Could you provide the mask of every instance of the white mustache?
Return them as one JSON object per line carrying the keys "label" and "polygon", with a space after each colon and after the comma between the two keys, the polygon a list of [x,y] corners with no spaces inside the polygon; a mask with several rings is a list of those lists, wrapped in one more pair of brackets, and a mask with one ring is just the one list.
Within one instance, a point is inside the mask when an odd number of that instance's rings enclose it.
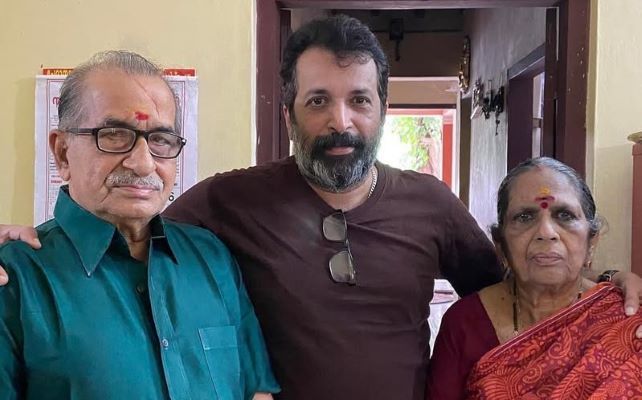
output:
{"label": "white mustache", "polygon": [[163,189],[164,185],[163,181],[157,176],[152,175],[144,177],[141,177],[130,171],[121,171],[112,173],[106,178],[106,184],[109,186],[134,185],[144,186],[151,187],[155,189],[160,191]]}

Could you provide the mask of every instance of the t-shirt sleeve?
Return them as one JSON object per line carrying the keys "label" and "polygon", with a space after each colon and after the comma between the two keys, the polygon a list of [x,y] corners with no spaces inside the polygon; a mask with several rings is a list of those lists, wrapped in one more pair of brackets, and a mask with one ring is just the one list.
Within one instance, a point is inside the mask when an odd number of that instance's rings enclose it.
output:
{"label": "t-shirt sleeve", "polygon": [[441,254],[441,273],[452,285],[461,297],[466,296],[498,282],[502,279],[503,273],[496,255],[493,245],[480,228],[475,220],[461,202],[453,196],[449,209],[447,227],[447,250]]}
{"label": "t-shirt sleeve", "polygon": [[[245,377],[245,399],[252,399],[253,395],[258,392],[278,393],[280,388],[273,374],[261,329],[255,314],[254,310],[241,279],[239,273],[237,280],[240,306],[241,318],[239,329],[241,370]],[[237,273],[239,268],[235,266]]]}
{"label": "t-shirt sleeve", "polygon": [[18,286],[17,280],[6,260],[0,257],[0,265],[4,265],[13,277],[7,285],[0,288],[0,400],[20,399],[25,397],[25,383],[24,368],[21,351],[22,345],[22,331],[20,321]]}

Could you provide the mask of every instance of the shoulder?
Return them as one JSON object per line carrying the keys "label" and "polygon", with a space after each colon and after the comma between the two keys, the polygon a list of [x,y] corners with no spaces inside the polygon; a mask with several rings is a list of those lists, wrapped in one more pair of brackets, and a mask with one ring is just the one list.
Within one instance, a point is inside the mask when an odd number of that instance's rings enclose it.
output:
{"label": "shoulder", "polygon": [[403,170],[381,163],[377,163],[377,167],[381,170],[385,172],[389,182],[393,185],[402,187],[409,186],[418,187],[425,190],[435,190],[439,192],[450,192],[449,188],[443,182],[432,175],[409,170]]}
{"label": "shoulder", "polygon": [[461,324],[474,318],[475,319],[485,316],[485,313],[479,294],[475,292],[460,299],[453,304],[446,312],[442,320],[442,326],[447,325],[445,326],[461,327]]}
{"label": "shoulder", "polygon": [[165,235],[170,246],[179,263],[195,266],[197,265],[208,268],[213,274],[230,274],[234,276],[238,274],[236,262],[228,247],[213,233],[209,230],[192,225],[165,220]]}
{"label": "shoulder", "polygon": [[259,166],[233,170],[216,174],[197,184],[196,187],[201,186],[207,186],[210,191],[217,192],[227,189],[235,190],[240,189],[247,190],[252,188],[246,185],[255,185],[264,186],[268,184],[276,178],[283,177],[295,170],[296,170],[296,164],[292,156],[284,159],[272,162]]}
{"label": "shoulder", "polygon": [[385,175],[386,184],[385,195],[387,197],[405,198],[414,202],[425,200],[425,206],[431,206],[443,209],[449,209],[454,205],[463,207],[463,205],[446,184],[432,175],[408,170],[401,170],[378,162],[377,166]]}
{"label": "shoulder", "polygon": [[164,218],[163,220],[166,238],[171,242],[175,242],[179,241],[183,243],[188,243],[197,247],[200,252],[207,251],[222,251],[227,254],[229,253],[224,243],[211,231],[194,225],[177,222]]}
{"label": "shoulder", "polygon": [[36,256],[36,250],[34,249],[24,242],[20,241],[10,241],[0,245],[0,265],[2,265],[6,268],[11,268],[13,264],[21,262],[23,260],[27,260]]}
{"label": "shoulder", "polygon": [[42,245],[42,249],[34,249],[26,243],[20,240],[10,241],[0,245],[0,265],[10,268],[12,264],[33,263],[38,257],[39,253],[51,249],[64,235],[64,234],[54,218],[40,225],[36,229],[38,237]]}
{"label": "shoulder", "polygon": [[437,340],[435,351],[443,352],[438,347],[446,347],[460,355],[465,362],[472,363],[479,359],[485,352],[499,344],[494,328],[483,305],[478,293],[474,293],[461,299],[451,306],[444,315]]}
{"label": "shoulder", "polygon": [[23,285],[20,283],[24,281],[36,284],[35,278],[38,274],[33,275],[40,267],[40,263],[38,254],[38,250],[32,248],[24,242],[20,241],[11,241],[4,244],[0,245],[0,264],[5,270],[9,277],[9,282],[0,288],[0,293],[8,293],[16,290]]}
{"label": "shoulder", "polygon": [[241,169],[237,169],[213,175],[196,184],[176,199],[163,214],[171,218],[194,223],[194,218],[182,218],[183,214],[188,214],[205,218],[210,214],[218,215],[222,209],[232,208],[237,209],[246,208],[250,205],[260,201],[262,197],[271,193],[278,193],[284,186],[289,184],[292,173],[298,171],[292,156],[288,158],[263,165]]}

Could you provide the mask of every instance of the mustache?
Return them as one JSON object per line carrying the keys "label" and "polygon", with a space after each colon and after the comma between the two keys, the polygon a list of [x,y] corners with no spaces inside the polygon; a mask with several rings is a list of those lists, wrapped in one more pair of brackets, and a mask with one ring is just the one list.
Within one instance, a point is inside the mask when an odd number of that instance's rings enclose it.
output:
{"label": "mustache", "polygon": [[132,171],[125,170],[127,171],[119,171],[109,174],[106,179],[106,184],[111,187],[125,185],[135,185],[151,187],[159,191],[163,189],[164,185],[163,181],[158,176],[152,175],[141,177],[137,175]]}
{"label": "mustache", "polygon": [[356,149],[361,149],[365,147],[365,140],[361,136],[349,133],[350,132],[333,132],[332,134],[318,137],[314,140],[312,148],[316,152],[320,152],[337,147],[353,147]]}

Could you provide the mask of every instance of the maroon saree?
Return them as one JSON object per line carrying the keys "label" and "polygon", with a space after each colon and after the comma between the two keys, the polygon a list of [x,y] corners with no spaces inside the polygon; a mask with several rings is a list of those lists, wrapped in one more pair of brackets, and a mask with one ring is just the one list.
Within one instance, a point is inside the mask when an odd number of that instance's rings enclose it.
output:
{"label": "maroon saree", "polygon": [[642,322],[642,311],[632,317],[626,317],[623,310],[623,298],[619,289],[609,284],[600,284],[587,293],[578,302],[532,327],[524,333],[486,353],[475,365],[468,378],[467,389],[467,398],[500,400],[507,399],[552,399],[567,400],[590,399],[642,399],[642,340],[635,338],[635,330]]}

